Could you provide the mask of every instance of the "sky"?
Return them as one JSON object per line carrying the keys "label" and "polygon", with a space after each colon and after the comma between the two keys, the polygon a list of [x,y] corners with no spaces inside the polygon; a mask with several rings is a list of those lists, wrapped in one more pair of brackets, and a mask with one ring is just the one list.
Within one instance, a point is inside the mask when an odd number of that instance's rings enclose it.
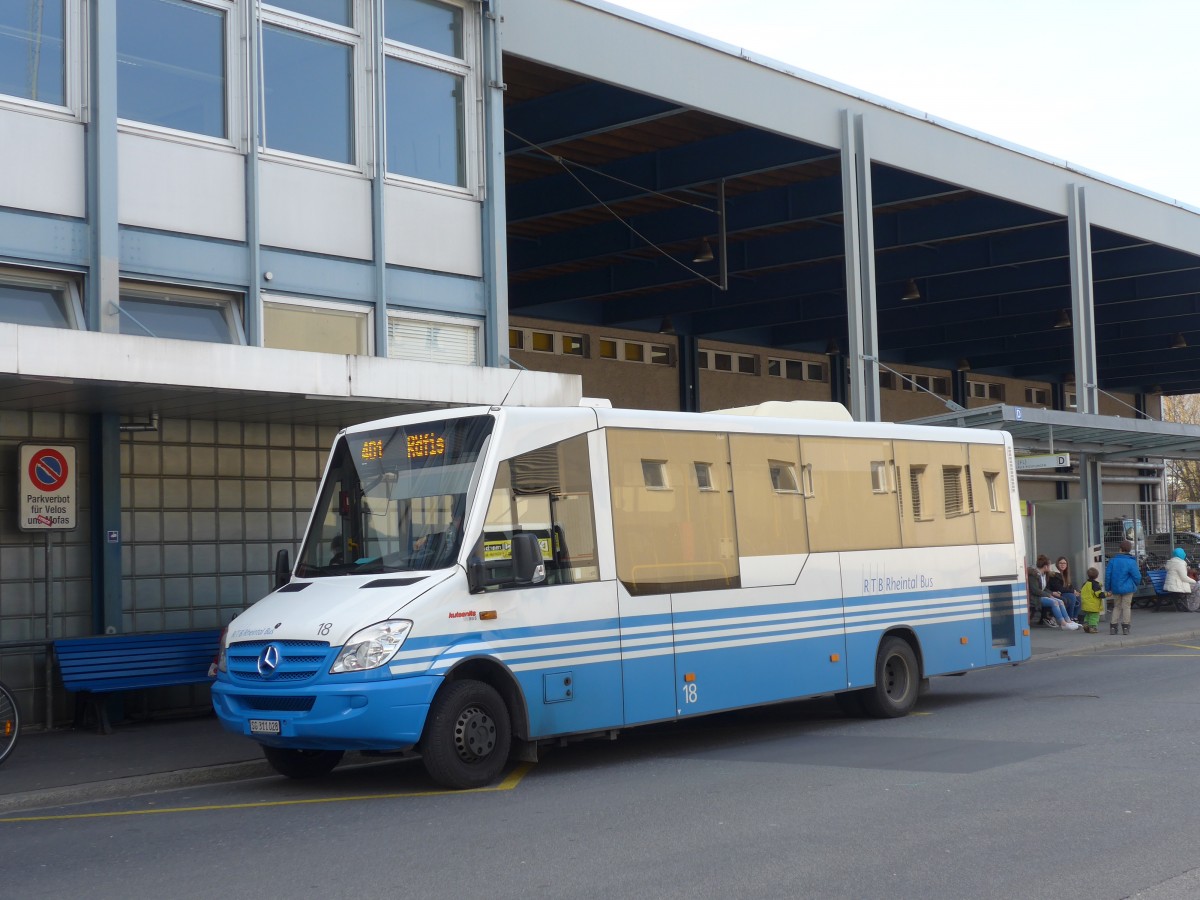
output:
{"label": "sky", "polygon": [[819,0],[611,0],[619,5],[901,104],[1200,209],[1200,2],[1193,0]]}

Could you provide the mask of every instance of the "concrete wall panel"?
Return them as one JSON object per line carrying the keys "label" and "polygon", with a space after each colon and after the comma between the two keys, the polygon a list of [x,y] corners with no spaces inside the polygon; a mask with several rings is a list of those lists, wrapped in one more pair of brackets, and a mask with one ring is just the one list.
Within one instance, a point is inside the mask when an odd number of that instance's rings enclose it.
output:
{"label": "concrete wall panel", "polygon": [[364,259],[372,259],[371,181],[357,174],[332,172],[264,159],[261,164],[260,196],[261,212],[261,242],[266,245],[303,250],[328,255]]}
{"label": "concrete wall panel", "polygon": [[122,133],[118,136],[118,167],[119,171],[118,210],[119,221],[124,224],[240,241],[245,240],[244,158],[233,150],[203,147],[181,142],[157,139],[138,134]]}
{"label": "concrete wall panel", "polygon": [[0,206],[11,207],[80,218],[86,214],[85,181],[85,128],[76,122],[0,108],[0,189]]}
{"label": "concrete wall panel", "polygon": [[386,258],[388,264],[482,278],[480,203],[474,200],[389,184],[385,190],[385,212]]}

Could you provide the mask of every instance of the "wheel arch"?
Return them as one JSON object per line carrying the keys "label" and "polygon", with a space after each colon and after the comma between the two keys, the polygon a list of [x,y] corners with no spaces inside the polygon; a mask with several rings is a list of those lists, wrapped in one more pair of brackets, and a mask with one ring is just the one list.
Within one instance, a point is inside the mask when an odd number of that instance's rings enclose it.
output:
{"label": "wheel arch", "polygon": [[509,668],[493,657],[475,656],[458,661],[444,676],[444,684],[466,680],[478,681],[489,685],[499,693],[508,709],[513,736],[521,740],[528,740],[529,730],[529,718],[524,693],[518,681]]}
{"label": "wheel arch", "polygon": [[920,640],[911,626],[898,626],[887,629],[881,636],[876,648],[876,656],[878,657],[879,649],[887,638],[896,637],[906,642],[912,650],[916,660],[918,670],[917,674],[919,679],[925,679],[925,663]]}

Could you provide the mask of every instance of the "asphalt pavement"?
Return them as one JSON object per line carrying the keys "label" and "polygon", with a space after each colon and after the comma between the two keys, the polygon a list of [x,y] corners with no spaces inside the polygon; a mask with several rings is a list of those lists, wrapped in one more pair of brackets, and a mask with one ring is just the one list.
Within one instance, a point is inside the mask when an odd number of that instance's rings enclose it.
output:
{"label": "asphalt pavement", "polygon": [[[16,811],[144,794],[190,786],[272,775],[256,743],[223,730],[213,714],[200,717],[139,720],[117,724],[110,736],[82,730],[26,731],[0,770],[0,816]],[[1176,641],[1193,642],[1200,638],[1200,615],[1170,611],[1134,610],[1131,635],[1110,635],[1107,622],[1102,622],[1099,634],[1036,627],[1031,630],[1033,661],[1116,648]]]}

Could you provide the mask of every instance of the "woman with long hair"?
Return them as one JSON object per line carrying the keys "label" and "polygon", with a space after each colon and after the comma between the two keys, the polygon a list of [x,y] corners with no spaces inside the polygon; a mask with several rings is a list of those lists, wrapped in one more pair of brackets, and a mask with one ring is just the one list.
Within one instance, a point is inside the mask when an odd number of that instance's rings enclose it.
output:
{"label": "woman with long hair", "polygon": [[1059,556],[1047,579],[1047,589],[1060,599],[1067,611],[1068,617],[1073,621],[1079,621],[1081,614],[1081,602],[1079,589],[1071,583],[1069,568],[1069,562],[1065,556]]}
{"label": "woman with long hair", "polygon": [[1028,591],[1035,604],[1040,604],[1043,614],[1043,624],[1065,630],[1077,630],[1081,627],[1070,619],[1060,598],[1049,590],[1048,581],[1051,571],[1051,563],[1046,555],[1038,555],[1035,567],[1028,570]]}

